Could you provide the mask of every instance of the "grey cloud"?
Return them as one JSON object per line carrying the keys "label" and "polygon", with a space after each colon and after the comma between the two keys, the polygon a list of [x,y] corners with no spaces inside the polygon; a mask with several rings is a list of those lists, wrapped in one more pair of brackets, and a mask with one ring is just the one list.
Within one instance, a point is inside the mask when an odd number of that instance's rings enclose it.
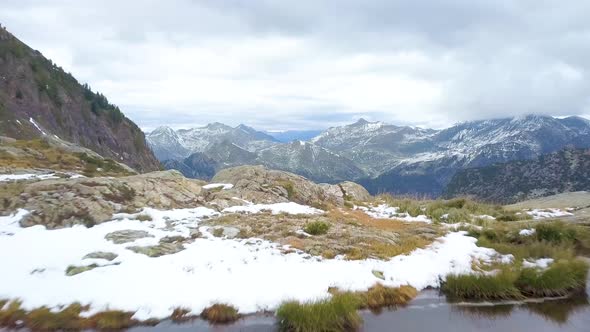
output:
{"label": "grey cloud", "polygon": [[[554,115],[589,115],[590,67],[590,4],[582,1],[560,2],[547,0],[497,1],[468,0],[424,1],[351,0],[259,1],[222,0],[65,1],[4,0],[0,6],[0,21],[25,42],[51,56],[82,81],[102,90],[142,127],[154,127],[160,124],[203,124],[214,120],[234,124],[242,122],[265,129],[322,128],[354,120],[359,116],[401,124],[428,126],[446,126],[459,121],[509,116],[533,112]],[[395,93],[406,84],[393,84],[389,100],[387,93],[392,80],[418,86],[412,91]],[[406,100],[405,94],[417,94]]]}

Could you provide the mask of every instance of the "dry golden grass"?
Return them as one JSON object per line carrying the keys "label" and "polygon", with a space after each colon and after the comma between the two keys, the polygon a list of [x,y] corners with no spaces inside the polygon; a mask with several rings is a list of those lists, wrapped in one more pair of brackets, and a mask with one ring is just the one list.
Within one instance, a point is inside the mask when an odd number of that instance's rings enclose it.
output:
{"label": "dry golden grass", "polygon": [[381,230],[396,231],[400,231],[415,228],[415,225],[397,220],[391,219],[380,219],[374,218],[359,210],[349,210],[333,209],[328,212],[327,216],[331,221],[352,224],[356,224],[368,227],[376,228]]}
{"label": "dry golden grass", "polygon": [[217,323],[222,324],[234,322],[240,318],[238,311],[233,307],[229,305],[225,304],[215,304],[210,307],[203,310],[201,317],[213,323]]}

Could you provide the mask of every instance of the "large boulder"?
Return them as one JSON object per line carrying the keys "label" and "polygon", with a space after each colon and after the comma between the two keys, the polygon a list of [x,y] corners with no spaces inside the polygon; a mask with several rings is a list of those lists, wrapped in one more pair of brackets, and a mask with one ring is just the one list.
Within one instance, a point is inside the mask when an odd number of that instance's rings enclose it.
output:
{"label": "large boulder", "polygon": [[371,199],[370,193],[362,186],[356,183],[350,181],[346,181],[339,184],[342,191],[346,200],[359,201],[367,201]]}

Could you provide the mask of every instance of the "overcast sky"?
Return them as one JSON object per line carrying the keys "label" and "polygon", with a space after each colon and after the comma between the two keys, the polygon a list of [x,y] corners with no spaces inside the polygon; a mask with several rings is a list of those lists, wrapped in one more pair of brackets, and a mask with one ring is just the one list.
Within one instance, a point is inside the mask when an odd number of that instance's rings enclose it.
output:
{"label": "overcast sky", "polygon": [[405,1],[383,0],[294,1],[154,0],[2,0],[0,4],[0,22],[19,38],[107,97],[143,128],[148,130],[164,124],[179,128],[195,126],[217,121],[233,125],[243,123],[267,130],[324,128],[354,121],[359,118],[426,127],[444,127],[460,121],[535,113],[559,116],[590,114],[590,1],[503,0]]}

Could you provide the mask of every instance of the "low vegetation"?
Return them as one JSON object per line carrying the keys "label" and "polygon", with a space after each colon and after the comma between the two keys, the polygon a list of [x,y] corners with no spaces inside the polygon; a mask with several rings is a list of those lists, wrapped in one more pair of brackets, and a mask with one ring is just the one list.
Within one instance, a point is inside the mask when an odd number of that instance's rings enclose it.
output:
{"label": "low vegetation", "polygon": [[[581,224],[573,224],[556,221],[545,221],[532,224],[526,223],[495,223],[481,230],[470,228],[468,234],[477,238],[479,246],[492,248],[503,254],[510,254],[514,256],[514,262],[509,266],[501,266],[499,272],[495,273],[468,275],[449,275],[442,289],[445,294],[452,298],[483,300],[510,299],[518,298],[567,296],[585,290],[587,280],[588,264],[575,257],[588,250],[590,228]],[[545,269],[522,266],[525,259],[551,258],[555,261]],[[520,230],[534,228],[536,232],[526,235],[521,235]]]}
{"label": "low vegetation", "polygon": [[61,308],[61,310],[53,310],[46,307],[42,307],[28,311],[22,308],[19,301],[0,301],[0,305],[4,302],[5,306],[0,306],[0,327],[11,328],[25,328],[35,331],[43,331],[86,330],[90,329],[105,330],[121,330],[139,324],[140,322],[132,318],[134,313],[112,310],[101,312],[88,317],[81,314],[88,311],[89,307],[77,303]]}
{"label": "low vegetation", "polygon": [[363,322],[358,312],[359,309],[369,309],[376,312],[385,307],[392,307],[403,306],[417,296],[417,290],[411,286],[387,287],[380,284],[376,284],[364,292],[343,292],[337,289],[330,289],[332,297],[328,299],[301,303],[296,301],[285,302],[279,307],[276,313],[281,331],[296,331],[300,332],[313,331],[356,331]]}
{"label": "low vegetation", "polygon": [[545,297],[566,296],[585,291],[588,269],[588,264],[578,259],[560,261],[552,264],[548,269],[508,267],[494,274],[472,274],[447,276],[442,288],[442,292],[452,299],[487,300],[503,300]]}
{"label": "low vegetation", "polygon": [[276,313],[279,322],[279,330],[283,331],[304,332],[343,331],[356,331],[360,326],[362,322],[362,318],[357,311],[361,304],[358,297],[353,294],[341,294],[335,295],[328,299],[312,302],[300,303],[296,301],[292,301],[284,303],[279,307]]}
{"label": "low vegetation", "polygon": [[202,318],[207,320],[212,323],[219,324],[225,324],[233,322],[239,319],[240,315],[235,307],[225,304],[215,304],[203,310],[201,314]]}
{"label": "low vegetation", "polygon": [[315,221],[307,224],[306,225],[304,229],[305,232],[312,235],[323,235],[327,233],[330,228],[330,224],[326,222],[320,221]]}
{"label": "low vegetation", "polygon": [[396,197],[386,194],[381,194],[376,199],[377,202],[383,202],[393,207],[399,207],[399,213],[406,213],[414,217],[421,215],[425,215],[435,222],[451,223],[468,222],[484,223],[487,219],[480,216],[488,216],[493,217],[499,221],[512,221],[527,220],[532,218],[528,214],[506,209],[500,205],[495,205],[479,202],[466,198],[457,198],[448,200],[436,199],[438,200],[420,199],[401,197]]}

